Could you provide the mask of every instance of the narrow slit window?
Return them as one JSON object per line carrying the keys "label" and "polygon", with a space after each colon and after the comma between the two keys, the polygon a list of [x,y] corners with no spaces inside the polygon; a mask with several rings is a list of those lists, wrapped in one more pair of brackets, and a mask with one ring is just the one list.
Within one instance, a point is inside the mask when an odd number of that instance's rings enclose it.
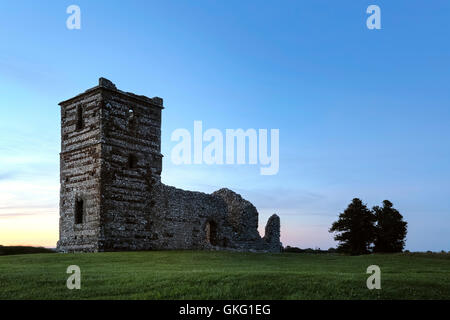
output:
{"label": "narrow slit window", "polygon": [[138,161],[136,155],[132,154],[129,154],[128,159],[128,167],[129,169],[133,169],[137,167],[137,163]]}
{"label": "narrow slit window", "polygon": [[127,120],[128,122],[128,126],[130,130],[134,131],[136,130],[136,126],[137,120],[136,115],[133,109],[131,107],[128,111],[128,116]]}
{"label": "narrow slit window", "polygon": [[82,224],[83,222],[84,203],[83,199],[76,199],[75,204],[75,224]]}
{"label": "narrow slit window", "polygon": [[76,130],[80,130],[83,129],[84,125],[83,113],[83,109],[81,105],[80,104],[77,108],[76,113],[77,111],[76,120]]}

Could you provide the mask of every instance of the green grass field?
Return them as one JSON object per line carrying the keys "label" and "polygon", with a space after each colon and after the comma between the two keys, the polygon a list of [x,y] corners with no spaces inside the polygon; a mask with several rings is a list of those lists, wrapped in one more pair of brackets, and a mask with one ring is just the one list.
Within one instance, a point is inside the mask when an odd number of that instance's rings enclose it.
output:
{"label": "green grass field", "polygon": [[[450,299],[450,254],[409,254],[350,256],[331,254],[300,254],[292,253],[274,254],[192,251],[151,251],[143,252],[92,253],[88,254],[36,254],[0,256],[0,299]],[[381,290],[368,290],[366,286],[366,268],[370,265],[378,265],[381,269]],[[78,265],[81,269],[81,290],[67,290],[66,285],[68,265]]]}

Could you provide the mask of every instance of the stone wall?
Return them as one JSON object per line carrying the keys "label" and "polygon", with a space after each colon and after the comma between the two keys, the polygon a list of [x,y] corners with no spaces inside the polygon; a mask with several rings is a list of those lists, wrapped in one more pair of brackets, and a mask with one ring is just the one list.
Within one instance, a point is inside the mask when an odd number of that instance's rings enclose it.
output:
{"label": "stone wall", "polygon": [[[210,194],[183,190],[164,185],[160,178],[162,167],[161,142],[161,112],[164,106],[160,97],[149,98],[118,90],[110,81],[100,78],[99,85],[82,94],[61,103],[61,134],[62,138],[61,169],[60,236],[57,248],[63,252],[168,249],[200,249],[280,252],[281,248],[280,237],[280,224],[278,216],[274,215],[269,219],[263,239],[258,232],[258,212],[252,204],[231,190],[222,189]],[[83,204],[82,221],[80,222],[77,204],[81,199]],[[80,124],[80,107],[83,122]]]}
{"label": "stone wall", "polygon": [[[61,106],[61,143],[60,166],[60,239],[57,246],[70,251],[98,251],[98,239],[100,231],[100,207],[101,197],[100,186],[101,146],[100,139],[99,102],[102,96],[97,92],[93,92],[73,100],[70,104]],[[76,201],[83,201],[82,223],[75,223],[75,213]],[[83,115],[82,122],[78,122],[78,114],[81,110]]]}

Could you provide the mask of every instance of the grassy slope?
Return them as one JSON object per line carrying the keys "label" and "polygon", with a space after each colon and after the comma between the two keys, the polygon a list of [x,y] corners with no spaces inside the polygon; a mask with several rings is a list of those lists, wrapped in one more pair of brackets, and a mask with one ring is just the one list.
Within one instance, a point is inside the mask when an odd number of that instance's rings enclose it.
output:
{"label": "grassy slope", "polygon": [[[168,251],[155,251],[153,252],[134,252],[79,254],[39,254],[8,256],[0,257],[0,299],[407,299],[450,299],[450,255],[425,254],[373,255],[352,257],[329,254],[263,254],[220,252]],[[379,265],[382,272],[382,290],[370,290],[366,289],[366,268],[371,264]],[[67,267],[72,264],[79,265],[82,273],[81,290],[68,290],[65,284],[68,276],[65,272]]]}

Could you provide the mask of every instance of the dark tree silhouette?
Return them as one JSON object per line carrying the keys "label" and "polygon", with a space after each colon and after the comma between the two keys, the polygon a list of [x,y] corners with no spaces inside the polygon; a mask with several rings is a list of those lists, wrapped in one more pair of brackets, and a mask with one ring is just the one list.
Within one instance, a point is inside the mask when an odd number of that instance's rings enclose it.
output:
{"label": "dark tree silhouette", "polygon": [[403,217],[399,212],[399,211],[393,208],[393,204],[387,200],[383,200],[383,207],[375,206],[373,210],[377,221],[375,238],[374,243],[374,252],[384,252],[389,253],[398,252],[402,252],[405,245],[405,239],[407,232],[407,223],[403,221]]}
{"label": "dark tree silhouette", "polygon": [[339,242],[337,249],[340,252],[348,253],[354,255],[370,253],[370,244],[374,241],[375,235],[375,216],[360,199],[354,198],[345,211],[339,215],[338,221],[334,222],[328,232],[336,232],[334,239]]}

